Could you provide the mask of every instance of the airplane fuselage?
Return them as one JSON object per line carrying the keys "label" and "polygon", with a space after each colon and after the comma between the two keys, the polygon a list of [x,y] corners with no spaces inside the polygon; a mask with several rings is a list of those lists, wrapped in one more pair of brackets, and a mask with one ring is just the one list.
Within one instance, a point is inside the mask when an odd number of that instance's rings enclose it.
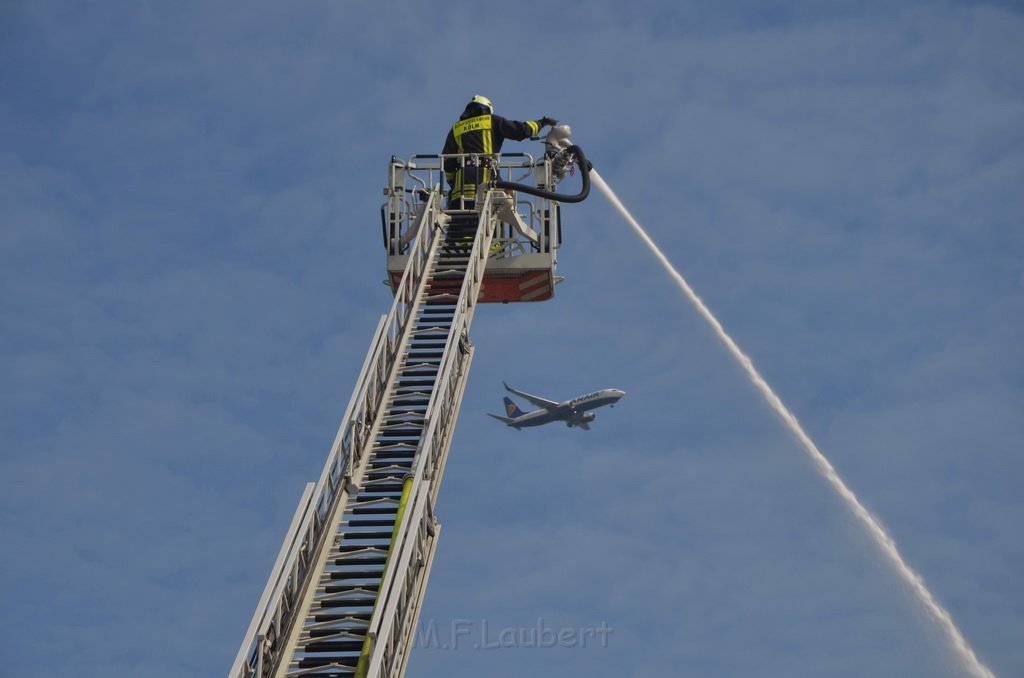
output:
{"label": "airplane fuselage", "polygon": [[[529,396],[534,403],[543,406],[539,409],[524,413],[516,412],[517,416],[497,417],[509,426],[517,429],[542,425],[561,420],[570,427],[577,426],[588,430],[590,422],[597,417],[588,411],[607,405],[612,406],[625,395],[624,391],[612,388],[595,391],[575,398],[557,403]],[[525,397],[522,393],[509,388],[512,392]],[[509,414],[514,414],[510,409]]]}

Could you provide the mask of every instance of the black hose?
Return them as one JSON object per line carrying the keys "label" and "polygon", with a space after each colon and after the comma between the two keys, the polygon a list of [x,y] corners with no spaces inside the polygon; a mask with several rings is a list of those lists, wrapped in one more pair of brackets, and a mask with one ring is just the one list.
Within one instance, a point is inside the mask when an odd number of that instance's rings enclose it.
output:
{"label": "black hose", "polygon": [[569,145],[566,150],[574,154],[577,166],[580,168],[582,185],[580,193],[576,195],[564,195],[549,191],[533,186],[500,180],[496,180],[490,183],[492,188],[506,189],[518,191],[539,197],[566,203],[580,203],[589,195],[590,185],[589,173],[591,166],[580,147],[576,145]]}

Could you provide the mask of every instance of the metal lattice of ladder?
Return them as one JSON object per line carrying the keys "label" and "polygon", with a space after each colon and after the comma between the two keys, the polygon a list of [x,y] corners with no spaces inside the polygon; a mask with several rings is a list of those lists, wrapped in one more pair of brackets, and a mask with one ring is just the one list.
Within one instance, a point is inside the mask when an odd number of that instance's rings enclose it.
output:
{"label": "metal lattice of ladder", "polygon": [[229,676],[233,678],[383,676],[400,676],[405,668],[440,527],[432,513],[473,354],[468,334],[497,220],[488,198],[480,211],[445,212],[440,209],[441,190],[431,191],[391,311],[381,323],[319,484],[307,488],[275,568]]}

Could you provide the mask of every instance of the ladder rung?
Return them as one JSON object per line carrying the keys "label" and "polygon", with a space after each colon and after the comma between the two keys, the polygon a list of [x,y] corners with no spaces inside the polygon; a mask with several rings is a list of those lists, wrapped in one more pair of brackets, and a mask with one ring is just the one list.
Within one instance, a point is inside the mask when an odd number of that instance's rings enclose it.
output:
{"label": "ladder rung", "polygon": [[376,548],[380,545],[370,544],[344,544],[344,543],[337,546],[337,552],[342,556],[365,550],[369,548]]}
{"label": "ladder rung", "polygon": [[[360,597],[329,599],[318,602],[319,609],[336,609],[349,607],[358,608],[365,608],[368,601],[371,606],[378,596],[376,591],[365,591],[365,595]],[[353,606],[348,604],[352,602],[356,603]]]}
{"label": "ladder rung", "polygon": [[[343,652],[358,652],[362,650],[363,640],[331,640],[329,641],[317,641],[307,643],[304,647],[304,651],[308,653],[323,652],[330,652],[334,653]],[[339,674],[332,673],[329,675],[334,676]]]}
{"label": "ladder rung", "polygon": [[356,506],[349,512],[354,515],[373,515],[396,514],[397,510],[397,506],[388,507],[366,506]]}
{"label": "ladder rung", "polygon": [[360,570],[338,571],[331,571],[328,577],[332,580],[347,580],[370,579],[378,579],[383,576],[383,569],[379,570]]}
{"label": "ladder rung", "polygon": [[[330,668],[330,673],[302,673],[302,678],[345,678],[348,676],[354,676],[355,666],[337,665],[342,667],[341,671],[331,666],[337,663],[337,659],[333,657],[325,658],[304,658],[296,662],[294,661],[289,664],[290,668],[308,669],[309,668]],[[358,659],[358,655],[348,659]]]}
{"label": "ladder rung", "polygon": [[343,535],[342,540],[343,543],[350,540],[364,540],[369,539],[373,540],[386,539],[390,540],[392,533],[391,531],[368,531],[366,532],[348,532]]}
{"label": "ladder rung", "polygon": [[320,611],[313,614],[313,620],[317,623],[339,621],[346,621],[349,619],[370,621],[371,613],[359,612],[354,612],[346,613],[334,611]]}
{"label": "ladder rung", "polygon": [[394,522],[393,520],[376,519],[352,519],[345,522],[350,527],[388,527],[393,526]]}
{"label": "ladder rung", "polygon": [[[324,592],[333,594],[337,593],[352,592],[358,591],[363,593],[376,595],[379,590],[380,584],[379,582],[371,584],[329,584],[324,587]],[[340,598],[336,600],[343,601],[347,599]]]}
{"label": "ladder rung", "polygon": [[394,460],[391,463],[411,460],[415,453],[415,445],[404,445],[405,449],[381,449],[374,452],[374,457],[371,461],[381,461]]}

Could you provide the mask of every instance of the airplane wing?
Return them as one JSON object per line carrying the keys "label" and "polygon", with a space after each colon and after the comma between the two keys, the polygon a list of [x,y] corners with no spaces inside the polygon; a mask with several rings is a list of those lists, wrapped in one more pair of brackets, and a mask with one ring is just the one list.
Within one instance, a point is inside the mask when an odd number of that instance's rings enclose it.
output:
{"label": "airplane wing", "polygon": [[529,401],[536,406],[543,408],[547,410],[552,410],[558,407],[560,403],[522,392],[508,386],[504,381],[503,384],[508,391]]}

